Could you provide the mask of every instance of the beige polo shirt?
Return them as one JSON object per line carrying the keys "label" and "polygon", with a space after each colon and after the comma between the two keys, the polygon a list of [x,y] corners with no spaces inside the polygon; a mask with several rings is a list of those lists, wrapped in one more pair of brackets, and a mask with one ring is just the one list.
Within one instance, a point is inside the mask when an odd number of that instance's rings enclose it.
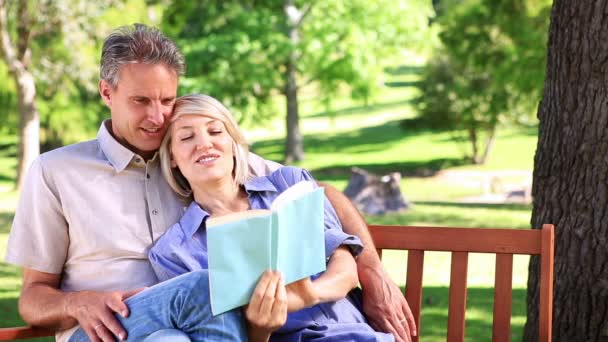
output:
{"label": "beige polo shirt", "polygon": [[[6,262],[48,273],[62,275],[61,290],[68,291],[96,290],[101,291],[126,290],[153,285],[158,281],[148,261],[147,254],[150,247],[166,229],[179,220],[187,203],[182,202],[163,179],[160,168],[158,154],[147,162],[116,141],[105,126],[111,123],[107,120],[101,126],[96,140],[66,146],[41,155],[29,169],[24,187],[21,193],[7,247]],[[277,167],[277,163],[267,162],[252,154],[250,158],[250,166],[254,172],[264,174]],[[66,341],[73,332],[75,328],[57,334],[57,341]]]}

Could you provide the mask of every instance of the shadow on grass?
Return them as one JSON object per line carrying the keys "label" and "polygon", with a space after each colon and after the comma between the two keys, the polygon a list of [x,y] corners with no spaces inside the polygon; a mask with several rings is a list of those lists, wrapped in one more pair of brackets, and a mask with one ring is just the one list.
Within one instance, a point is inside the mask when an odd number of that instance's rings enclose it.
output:
{"label": "shadow on grass", "polygon": [[[405,131],[399,128],[400,120],[393,120],[380,125],[362,128],[351,132],[335,134],[306,135],[304,139],[306,152],[318,154],[331,153],[348,153],[353,154],[371,152],[380,152],[389,148],[395,144],[402,143],[404,139],[414,138],[424,135],[431,137],[436,131],[423,127],[417,127]],[[351,167],[356,166],[375,173],[400,172],[405,176],[431,176],[442,169],[469,164],[470,162],[463,158],[443,158],[421,161],[406,161],[394,163],[355,164],[347,158],[342,160],[337,160],[333,166],[320,169],[312,170],[317,177],[322,177],[326,180],[338,178],[350,177]],[[252,150],[268,159],[280,161],[284,153],[284,139],[273,139],[260,141],[253,144]]]}
{"label": "shadow on grass", "polygon": [[507,203],[466,203],[454,202],[432,201],[416,201],[416,204],[424,205],[437,206],[458,208],[469,209],[490,209],[511,210],[518,211],[527,210],[531,210],[531,204]]}
{"label": "shadow on grass", "polygon": [[420,75],[424,69],[424,67],[422,66],[406,65],[400,65],[402,66],[395,67],[391,67],[385,68],[385,72],[390,75],[394,76],[413,75]]}
{"label": "shadow on grass", "polygon": [[323,181],[332,181],[349,179],[351,174],[351,170],[353,166],[357,167],[376,174],[384,174],[392,172],[400,172],[403,177],[431,177],[441,170],[447,168],[459,166],[467,164],[467,161],[459,158],[440,158],[426,161],[406,161],[394,163],[374,164],[363,164],[359,163],[355,165],[338,165],[310,170],[313,175]]}
{"label": "shadow on grass", "polygon": [[367,105],[355,106],[347,108],[331,111],[325,111],[314,114],[307,116],[307,118],[328,117],[333,117],[349,115],[357,114],[376,111],[385,109],[389,109],[395,107],[399,107],[404,105],[410,103],[410,100],[399,100],[390,102]]}
{"label": "shadow on grass", "polygon": [[400,87],[418,87],[423,83],[420,81],[396,81],[392,82],[384,82],[385,86],[393,88]]}
{"label": "shadow on grass", "polygon": [[[422,297],[421,332],[420,330],[421,341],[446,341],[449,300],[449,289],[445,287],[424,287]],[[473,341],[492,341],[493,298],[494,294],[493,288],[476,288],[468,288],[467,300],[466,339]],[[516,341],[521,340],[523,333],[523,328],[526,312],[526,289],[514,289],[512,295],[512,317],[518,320],[512,322],[511,333],[511,340]]]}

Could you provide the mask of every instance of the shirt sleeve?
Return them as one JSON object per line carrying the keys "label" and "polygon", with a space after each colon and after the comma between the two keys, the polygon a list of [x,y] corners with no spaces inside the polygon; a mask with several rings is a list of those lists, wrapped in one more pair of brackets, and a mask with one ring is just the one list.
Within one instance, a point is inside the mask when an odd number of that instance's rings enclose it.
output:
{"label": "shirt sleeve", "polygon": [[54,274],[61,274],[66,260],[69,242],[68,224],[64,215],[59,194],[52,179],[46,171],[43,164],[43,156],[39,156],[31,165],[26,175],[26,179],[21,193],[7,245],[6,261],[9,263],[43,272]]}
{"label": "shirt sleeve", "polygon": [[[325,252],[328,260],[336,249],[343,245],[348,246],[353,256],[358,256],[363,249],[363,245],[360,239],[356,236],[345,233],[342,228],[340,221],[335,210],[327,198],[325,196],[324,207],[325,241]],[[308,171],[300,168],[292,167],[283,167],[281,170],[282,177],[287,187],[295,184],[301,181],[315,181]]]}

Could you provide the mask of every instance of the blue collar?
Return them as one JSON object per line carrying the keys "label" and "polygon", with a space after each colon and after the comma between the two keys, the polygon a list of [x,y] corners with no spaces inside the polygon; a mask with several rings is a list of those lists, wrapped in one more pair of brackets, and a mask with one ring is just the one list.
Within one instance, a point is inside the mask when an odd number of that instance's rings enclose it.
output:
{"label": "blue collar", "polygon": [[[198,231],[202,224],[210,215],[210,214],[203,209],[196,201],[192,201],[179,222],[185,235],[190,238]],[[276,192],[278,191],[276,187],[267,176],[262,176],[258,177],[255,177],[247,181],[244,185],[245,190],[250,197],[252,193],[263,192]]]}

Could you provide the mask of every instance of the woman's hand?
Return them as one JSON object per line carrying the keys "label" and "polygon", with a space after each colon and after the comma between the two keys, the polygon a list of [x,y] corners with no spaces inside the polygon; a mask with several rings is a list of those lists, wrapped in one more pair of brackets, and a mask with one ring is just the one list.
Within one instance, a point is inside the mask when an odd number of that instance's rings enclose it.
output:
{"label": "woman's hand", "polygon": [[287,319],[287,298],[286,289],[280,272],[267,270],[263,273],[252,295],[250,302],[245,308],[245,313],[248,324],[248,332],[249,340],[253,342],[267,342],[272,332],[278,329],[284,325]]}

